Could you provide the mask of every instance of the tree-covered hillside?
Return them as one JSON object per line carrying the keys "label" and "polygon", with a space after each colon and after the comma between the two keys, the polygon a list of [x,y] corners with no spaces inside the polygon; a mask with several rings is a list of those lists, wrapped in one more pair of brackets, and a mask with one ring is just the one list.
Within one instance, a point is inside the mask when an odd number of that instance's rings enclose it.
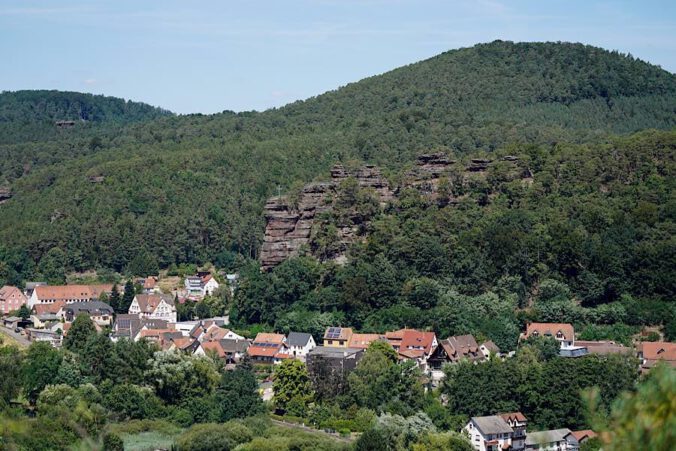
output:
{"label": "tree-covered hillside", "polygon": [[[214,115],[166,116],[160,111],[110,102],[87,112],[88,118],[101,118],[99,125],[49,131],[35,142],[24,135],[30,105],[42,105],[42,101],[15,101],[23,113],[3,113],[0,117],[19,117],[0,128],[0,187],[11,188],[12,198],[0,206],[0,239],[5,274],[14,274],[13,279],[31,276],[46,253],[69,269],[103,267],[121,270],[142,250],[153,255],[162,267],[174,263],[219,260],[232,251],[256,258],[263,232],[262,206],[267,197],[294,184],[325,176],[334,162],[365,161],[379,163],[390,177],[401,173],[419,153],[440,149],[459,156],[480,154],[509,146],[536,145],[545,156],[561,142],[602,144],[613,133],[625,133],[650,128],[671,129],[676,123],[676,76],[630,56],[578,44],[544,43],[517,44],[498,41],[450,52],[289,106],[260,113],[225,113]],[[35,121],[56,119],[56,115],[80,114],[76,95],[62,94],[66,107],[42,107]],[[101,119],[115,117],[116,106],[126,105],[134,122],[124,126]],[[163,116],[146,122],[152,115]]]}
{"label": "tree-covered hillside", "polygon": [[138,102],[127,101],[119,98],[73,92],[38,90],[26,90],[0,93],[0,144],[16,143],[24,141],[39,141],[62,138],[55,124],[61,121],[75,121],[77,126],[81,127],[87,124],[121,125],[145,121],[172,114],[168,111]]}

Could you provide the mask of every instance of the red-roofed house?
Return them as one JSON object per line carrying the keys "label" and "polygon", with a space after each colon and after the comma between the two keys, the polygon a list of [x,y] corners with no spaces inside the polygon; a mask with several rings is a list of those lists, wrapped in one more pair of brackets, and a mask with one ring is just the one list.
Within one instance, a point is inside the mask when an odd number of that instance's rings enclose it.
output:
{"label": "red-roofed house", "polygon": [[349,348],[362,349],[366,349],[371,343],[380,339],[385,338],[379,334],[365,334],[353,333],[350,338],[348,346]]}
{"label": "red-roofed house", "polygon": [[579,443],[581,444],[590,439],[597,437],[597,434],[592,430],[581,430],[579,431],[572,431],[572,434]]}
{"label": "red-roofed house", "polygon": [[253,360],[258,363],[264,363],[273,364],[280,363],[283,359],[292,357],[288,353],[285,343],[287,338],[282,334],[268,333],[259,333],[254,340],[252,344],[248,347],[247,352]]}
{"label": "red-roofed house", "polygon": [[141,318],[158,319],[176,323],[177,319],[177,312],[173,297],[165,294],[139,294],[134,297],[127,313],[137,315]]}
{"label": "red-roofed house", "polygon": [[513,412],[509,413],[498,414],[507,422],[507,424],[511,427],[513,431],[511,438],[511,446],[510,450],[516,451],[525,449],[526,431],[528,422],[525,416],[520,412]]}
{"label": "red-roofed house", "polygon": [[47,304],[62,301],[67,304],[77,302],[87,302],[97,300],[102,293],[111,294],[113,285],[111,284],[106,284],[102,285],[67,285],[57,286],[43,285],[35,287],[34,291],[28,301],[28,307],[30,308],[40,304]]}
{"label": "red-roofed house", "polygon": [[551,337],[560,342],[562,348],[569,348],[574,346],[575,336],[572,324],[566,323],[531,323],[527,325],[527,330],[522,336],[523,339],[527,339],[531,337]]}
{"label": "red-roofed house", "polygon": [[641,362],[641,371],[646,372],[660,362],[664,362],[668,366],[676,369],[676,343],[664,342],[640,342],[637,347],[637,355]]}
{"label": "red-roofed house", "polygon": [[26,305],[27,301],[27,297],[25,295],[19,288],[12,286],[3,286],[0,290],[0,314],[6,315],[13,311],[19,310],[22,305]]}

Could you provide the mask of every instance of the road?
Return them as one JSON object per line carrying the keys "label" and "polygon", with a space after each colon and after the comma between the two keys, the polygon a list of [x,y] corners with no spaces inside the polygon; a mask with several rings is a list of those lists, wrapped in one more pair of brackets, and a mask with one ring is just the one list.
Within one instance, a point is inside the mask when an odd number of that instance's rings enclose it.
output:
{"label": "road", "polygon": [[15,341],[22,347],[27,347],[30,345],[30,341],[26,339],[26,337],[20,334],[15,333],[13,330],[3,327],[5,326],[0,326],[0,333],[8,336]]}

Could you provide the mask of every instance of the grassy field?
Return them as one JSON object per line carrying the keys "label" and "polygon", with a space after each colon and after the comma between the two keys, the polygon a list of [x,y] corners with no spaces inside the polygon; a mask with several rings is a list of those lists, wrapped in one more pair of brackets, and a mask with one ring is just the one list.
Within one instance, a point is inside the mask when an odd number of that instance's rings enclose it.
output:
{"label": "grassy field", "polygon": [[182,432],[181,428],[165,421],[159,420],[133,420],[128,422],[112,424],[108,425],[108,432],[115,433],[123,440],[125,451],[142,451],[160,449],[170,449],[176,437]]}

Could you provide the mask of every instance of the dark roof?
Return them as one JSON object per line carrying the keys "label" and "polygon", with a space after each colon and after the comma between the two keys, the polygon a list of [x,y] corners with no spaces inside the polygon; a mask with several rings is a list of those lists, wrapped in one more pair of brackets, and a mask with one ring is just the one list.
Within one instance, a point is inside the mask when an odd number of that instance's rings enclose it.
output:
{"label": "dark roof", "polygon": [[306,346],[309,341],[312,337],[311,334],[307,333],[293,332],[289,332],[287,339],[287,346]]}
{"label": "dark roof", "polygon": [[237,352],[245,352],[248,348],[250,344],[249,340],[233,339],[220,339],[219,342],[222,348],[226,353]]}
{"label": "dark roof", "polygon": [[530,445],[536,445],[545,446],[553,442],[567,441],[574,444],[578,444],[578,441],[569,429],[558,429],[554,430],[527,432],[525,442],[527,446]]}
{"label": "dark roof", "polygon": [[491,416],[475,417],[471,419],[476,425],[479,430],[484,434],[512,433],[513,429],[509,425],[502,417],[495,415]]}
{"label": "dark roof", "polygon": [[75,315],[80,313],[97,314],[113,314],[113,308],[109,305],[103,302],[99,301],[89,301],[87,302],[78,302],[67,304],[63,307],[63,311],[71,311]]}

